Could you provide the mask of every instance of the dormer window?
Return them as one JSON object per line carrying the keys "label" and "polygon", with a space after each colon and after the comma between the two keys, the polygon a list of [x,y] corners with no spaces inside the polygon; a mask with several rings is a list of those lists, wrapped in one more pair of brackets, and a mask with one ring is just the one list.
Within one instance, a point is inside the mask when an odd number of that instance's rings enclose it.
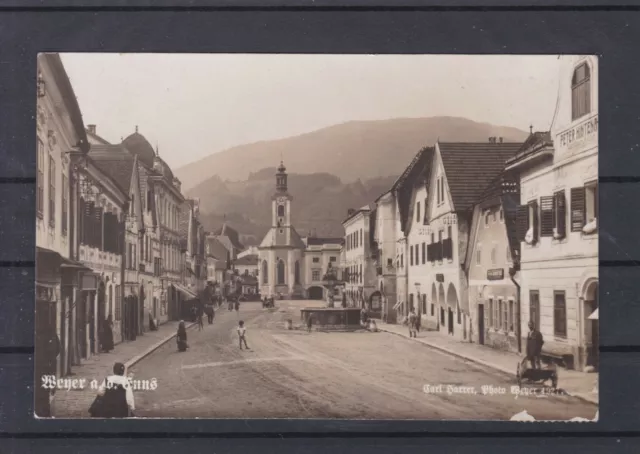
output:
{"label": "dormer window", "polygon": [[591,109],[590,73],[590,69],[586,61],[575,68],[572,79],[572,120],[578,119],[590,113]]}

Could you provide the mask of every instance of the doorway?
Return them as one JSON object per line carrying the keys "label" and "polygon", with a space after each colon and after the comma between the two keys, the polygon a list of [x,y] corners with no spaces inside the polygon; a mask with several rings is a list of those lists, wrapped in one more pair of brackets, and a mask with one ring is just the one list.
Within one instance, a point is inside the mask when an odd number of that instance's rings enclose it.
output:
{"label": "doorway", "polygon": [[478,308],[478,312],[477,316],[478,322],[478,342],[480,345],[484,345],[485,341],[484,334],[485,336],[484,317],[484,305],[479,303]]}
{"label": "doorway", "polygon": [[453,326],[454,320],[454,314],[452,309],[450,308],[448,308],[448,333],[453,335],[454,333],[454,324]]}

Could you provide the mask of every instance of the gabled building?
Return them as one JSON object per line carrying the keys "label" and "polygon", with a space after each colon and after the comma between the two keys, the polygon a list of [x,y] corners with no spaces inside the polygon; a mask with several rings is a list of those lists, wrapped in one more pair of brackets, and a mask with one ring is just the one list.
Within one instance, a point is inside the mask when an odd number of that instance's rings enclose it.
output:
{"label": "gabled building", "polygon": [[[308,299],[320,299],[327,300],[329,296],[329,290],[323,286],[323,279],[329,267],[335,270],[339,278],[340,264],[340,255],[343,243],[343,238],[337,238],[308,236],[302,240],[305,245],[303,273],[304,297]],[[342,300],[341,287],[338,286],[334,288],[334,301]]]}
{"label": "gabled building", "polygon": [[464,261],[466,273],[468,277],[468,294],[470,315],[469,340],[498,349],[516,352],[522,352],[520,325],[519,274],[519,258],[520,244],[514,240],[516,228],[516,208],[519,203],[519,185],[503,173],[498,175],[485,191],[478,197],[474,207],[467,256]]}
{"label": "gabled building", "polygon": [[496,138],[490,138],[487,142],[475,143],[452,143],[438,142],[430,152],[424,152],[432,158],[425,160],[413,182],[413,189],[405,183],[405,194],[400,196],[400,207],[407,237],[407,276],[409,301],[421,315],[424,324],[433,327],[458,339],[468,339],[470,331],[470,309],[468,299],[468,279],[464,271],[474,206],[479,194],[483,193],[502,172],[507,159],[515,155],[522,143],[508,143]]}
{"label": "gabled building", "polygon": [[215,232],[214,237],[221,243],[226,247],[230,254],[230,260],[234,260],[245,250],[245,246],[241,243],[240,238],[240,234],[226,222],[225,222],[221,228]]}
{"label": "gabled building", "polygon": [[526,326],[530,320],[538,327],[544,337],[543,355],[559,358],[569,367],[581,369],[587,366],[598,367],[598,118],[598,75],[597,58],[590,56],[561,56],[560,61],[560,80],[556,110],[550,133],[532,133],[516,156],[507,162],[507,168],[520,182],[520,204],[517,208],[517,240],[521,245],[522,332],[526,334]]}
{"label": "gabled building", "polygon": [[237,270],[240,275],[248,274],[254,276],[258,276],[258,269],[259,259],[258,254],[245,255],[236,259],[232,263],[232,267]]}

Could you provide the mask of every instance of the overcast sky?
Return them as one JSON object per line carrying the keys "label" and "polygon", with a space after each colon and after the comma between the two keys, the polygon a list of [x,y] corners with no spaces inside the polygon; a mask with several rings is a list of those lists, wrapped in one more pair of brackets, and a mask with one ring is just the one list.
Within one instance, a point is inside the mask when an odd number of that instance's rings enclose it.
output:
{"label": "overcast sky", "polygon": [[114,143],[134,132],[136,125],[173,169],[232,146],[264,140],[288,137],[351,120],[373,120],[404,117],[454,116],[527,130],[531,123],[536,130],[547,130],[551,123],[557,97],[559,62],[556,56],[425,56],[240,54],[63,54],[62,58],[80,105],[85,124],[96,124],[98,134]]}

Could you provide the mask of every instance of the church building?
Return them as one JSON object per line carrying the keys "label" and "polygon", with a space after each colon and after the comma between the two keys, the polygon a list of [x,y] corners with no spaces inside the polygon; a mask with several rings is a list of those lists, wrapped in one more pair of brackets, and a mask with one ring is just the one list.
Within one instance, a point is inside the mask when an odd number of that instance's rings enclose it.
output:
{"label": "church building", "polygon": [[272,226],[265,236],[258,248],[259,262],[259,288],[262,296],[282,296],[289,299],[305,297],[305,288],[303,280],[304,272],[304,256],[306,245],[291,223],[291,204],[294,198],[288,193],[286,169],[282,161],[276,172],[276,190],[272,197]]}

